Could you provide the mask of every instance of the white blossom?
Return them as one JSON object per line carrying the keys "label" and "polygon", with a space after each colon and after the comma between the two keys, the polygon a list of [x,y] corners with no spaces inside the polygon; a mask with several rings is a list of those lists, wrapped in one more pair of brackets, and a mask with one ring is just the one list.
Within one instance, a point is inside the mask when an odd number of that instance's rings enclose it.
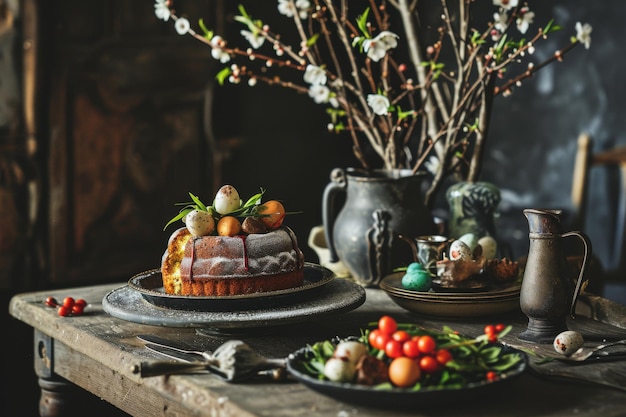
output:
{"label": "white blossom", "polygon": [[591,39],[592,26],[588,23],[582,24],[581,22],[577,22],[575,26],[577,34],[576,33],[576,38],[580,43],[584,44],[585,48],[589,50]]}
{"label": "white blossom", "polygon": [[309,64],[306,68],[303,78],[306,83],[313,85],[325,85],[327,81],[326,71],[323,68]]}
{"label": "white blossom", "polygon": [[246,30],[241,30],[240,32],[243,37],[249,42],[254,49],[257,49],[261,47],[265,41],[265,38],[260,31],[253,32]]}
{"label": "white blossom", "polygon": [[501,13],[495,12],[493,16],[494,18],[494,28],[501,32],[505,32],[507,28],[508,24],[508,14],[505,12]]}
{"label": "white blossom", "polygon": [[380,94],[369,94],[367,97],[367,103],[377,115],[388,115],[388,108],[390,107],[390,103],[389,99],[385,96]]}
{"label": "white blossom", "polygon": [[439,170],[441,165],[439,160],[436,156],[432,155],[424,162],[424,166],[431,174],[436,175]]}
{"label": "white blossom", "polygon": [[330,90],[328,87],[321,85],[311,85],[308,92],[309,96],[318,104],[327,103],[330,98]]}
{"label": "white blossom", "polygon": [[289,0],[278,0],[278,12],[290,18],[294,17],[295,13],[297,12],[300,19],[305,19],[308,15],[308,10],[310,9],[311,5],[309,0],[297,0],[293,3]]}
{"label": "white blossom", "polygon": [[500,7],[506,10],[510,10],[518,6],[518,0],[493,0],[493,5]]}
{"label": "white blossom", "polygon": [[211,53],[213,58],[220,61],[221,63],[225,63],[230,61],[230,55],[222,49],[224,42],[220,36],[217,35],[212,38],[210,42],[212,46],[212,50]]}
{"label": "white blossom", "polygon": [[171,15],[171,12],[169,8],[166,3],[166,0],[156,0],[154,5],[156,17],[162,20],[167,21],[168,21]]}
{"label": "white blossom", "polygon": [[386,52],[390,49],[397,47],[397,40],[399,37],[395,33],[388,31],[382,31],[375,37],[371,39],[366,39],[363,43],[363,49],[367,54],[367,56],[375,62],[377,62],[385,56]]}
{"label": "white blossom", "polygon": [[535,13],[531,11],[525,11],[525,12],[521,14],[521,16],[517,18],[516,22],[517,28],[518,29],[520,33],[525,34],[526,33],[528,29],[530,24],[532,24],[535,16]]}
{"label": "white blossom", "polygon": [[175,23],[175,28],[178,34],[183,35],[187,34],[189,32],[190,28],[190,22],[185,18],[178,18]]}

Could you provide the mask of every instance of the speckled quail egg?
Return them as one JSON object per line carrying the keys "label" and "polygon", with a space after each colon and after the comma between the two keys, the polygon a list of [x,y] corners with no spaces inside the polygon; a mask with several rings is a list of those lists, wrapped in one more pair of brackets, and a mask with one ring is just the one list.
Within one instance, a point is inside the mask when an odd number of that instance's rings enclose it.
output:
{"label": "speckled quail egg", "polygon": [[571,355],[583,346],[584,340],[582,336],[579,332],[573,331],[568,330],[561,333],[555,337],[553,344],[554,348],[557,352],[566,356],[570,356]]}
{"label": "speckled quail egg", "polygon": [[213,205],[216,211],[221,214],[228,214],[240,208],[241,204],[241,200],[238,191],[231,185],[223,185],[218,191],[215,196],[214,200]]}
{"label": "speckled quail egg", "polygon": [[210,213],[206,211],[200,210],[192,210],[185,216],[184,221],[185,224],[190,233],[194,237],[205,236],[211,234],[215,228],[215,223],[214,219]]}
{"label": "speckled quail egg", "polygon": [[401,280],[401,284],[404,289],[415,291],[429,291],[432,286],[432,278],[430,273],[424,269],[422,265],[418,263],[411,263]]}
{"label": "speckled quail egg", "polygon": [[425,267],[420,263],[416,262],[411,262],[407,267],[406,273],[412,273],[420,271],[426,271]]}
{"label": "speckled quail egg", "polygon": [[482,249],[482,256],[487,259],[495,259],[497,252],[497,241],[493,237],[489,236],[483,236],[478,240],[478,244]]}
{"label": "speckled quail egg", "polygon": [[476,248],[478,244],[478,238],[472,233],[466,233],[458,238],[458,241],[459,240],[466,244],[470,249],[473,252]]}
{"label": "speckled quail egg", "polygon": [[467,244],[460,240],[456,240],[452,242],[449,251],[449,258],[454,261],[459,260],[472,260],[473,256],[471,248]]}

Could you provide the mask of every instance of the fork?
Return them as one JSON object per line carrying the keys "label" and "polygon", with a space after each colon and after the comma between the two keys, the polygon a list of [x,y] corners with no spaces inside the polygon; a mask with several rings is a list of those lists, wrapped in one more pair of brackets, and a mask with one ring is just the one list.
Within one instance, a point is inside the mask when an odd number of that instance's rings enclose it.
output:
{"label": "fork", "polygon": [[575,362],[581,362],[593,357],[597,359],[618,356],[626,355],[626,350],[622,351],[613,352],[609,352],[605,351],[605,349],[616,346],[622,345],[626,345],[626,339],[622,339],[617,341],[611,342],[605,344],[599,345],[594,348],[589,349],[581,348],[569,356],[560,356],[555,358],[559,360]]}

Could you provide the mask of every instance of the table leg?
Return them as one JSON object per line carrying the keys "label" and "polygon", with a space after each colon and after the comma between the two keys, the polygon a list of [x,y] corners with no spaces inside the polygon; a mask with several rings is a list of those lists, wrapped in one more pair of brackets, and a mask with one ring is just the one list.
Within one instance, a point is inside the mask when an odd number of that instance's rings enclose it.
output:
{"label": "table leg", "polygon": [[68,415],[68,405],[66,400],[68,397],[67,393],[72,386],[72,384],[59,378],[47,378],[39,377],[39,385],[41,388],[41,395],[39,403],[39,413],[41,417],[59,417]]}
{"label": "table leg", "polygon": [[73,384],[54,373],[54,339],[36,329],[34,331],[34,365],[36,373],[39,378],[38,382],[41,389],[41,395],[39,405],[39,412],[41,417],[57,417],[67,415],[69,409],[68,398],[71,396],[67,393],[74,388]]}

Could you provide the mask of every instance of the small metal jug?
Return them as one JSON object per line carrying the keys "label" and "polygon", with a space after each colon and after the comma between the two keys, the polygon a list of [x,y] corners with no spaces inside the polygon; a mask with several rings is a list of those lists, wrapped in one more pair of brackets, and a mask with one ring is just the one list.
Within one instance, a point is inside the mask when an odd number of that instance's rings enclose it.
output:
{"label": "small metal jug", "polygon": [[437,276],[437,261],[442,260],[446,249],[450,243],[454,240],[445,236],[439,235],[422,235],[415,238],[399,235],[399,237],[408,243],[412,249],[414,261],[419,263],[434,276]]}
{"label": "small metal jug", "polygon": [[[522,311],[529,319],[527,329],[518,336],[522,339],[544,343],[552,343],[556,335],[567,329],[566,321],[568,314],[574,318],[576,303],[591,254],[591,244],[589,238],[581,231],[562,232],[560,218],[563,210],[535,209],[526,209],[522,212],[528,221],[530,245],[520,293],[520,307]],[[584,248],[584,255],[580,272],[575,285],[571,275],[566,256],[563,249],[562,238],[576,236],[582,240]]]}

